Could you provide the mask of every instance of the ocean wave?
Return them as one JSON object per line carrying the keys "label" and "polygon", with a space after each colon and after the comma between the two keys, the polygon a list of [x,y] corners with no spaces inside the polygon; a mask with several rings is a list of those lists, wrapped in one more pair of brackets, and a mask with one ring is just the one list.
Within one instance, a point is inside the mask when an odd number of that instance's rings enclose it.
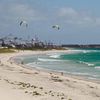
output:
{"label": "ocean wave", "polygon": [[99,77],[99,75],[90,75],[94,77]]}
{"label": "ocean wave", "polygon": [[87,73],[83,73],[77,72],[72,72],[72,74],[77,75],[84,75],[89,76],[91,74]]}
{"label": "ocean wave", "polygon": [[36,65],[40,63],[41,62],[30,62],[32,63],[28,63],[25,65],[32,67],[34,65]]}
{"label": "ocean wave", "polygon": [[97,78],[92,77],[88,77],[88,79],[95,80],[97,80]]}
{"label": "ocean wave", "polygon": [[100,66],[95,66],[95,69],[100,69]]}
{"label": "ocean wave", "polygon": [[83,53],[87,53],[96,52],[100,52],[97,50],[82,50]]}
{"label": "ocean wave", "polygon": [[[33,62],[31,63],[29,63],[25,65],[32,68],[41,69],[47,70],[47,69],[42,67],[37,64],[39,63]],[[49,69],[48,68],[48,70],[49,70]]]}
{"label": "ocean wave", "polygon": [[55,58],[60,58],[60,57],[59,53],[58,55],[51,55],[48,57]]}
{"label": "ocean wave", "polygon": [[72,50],[72,53],[87,53],[96,52],[100,52],[100,51],[96,50]]}
{"label": "ocean wave", "polygon": [[83,50],[83,53],[88,53],[92,51]]}
{"label": "ocean wave", "polygon": [[46,54],[51,58],[61,58],[59,57],[63,54],[61,53],[48,53],[50,54]]}
{"label": "ocean wave", "polygon": [[94,66],[94,64],[82,61],[79,61],[79,63],[88,65],[89,66]]}
{"label": "ocean wave", "polygon": [[43,62],[49,61],[50,63],[50,61],[52,62],[55,61],[53,62],[58,61],[63,61],[61,60],[52,59],[44,58],[38,58],[38,61],[45,61]]}

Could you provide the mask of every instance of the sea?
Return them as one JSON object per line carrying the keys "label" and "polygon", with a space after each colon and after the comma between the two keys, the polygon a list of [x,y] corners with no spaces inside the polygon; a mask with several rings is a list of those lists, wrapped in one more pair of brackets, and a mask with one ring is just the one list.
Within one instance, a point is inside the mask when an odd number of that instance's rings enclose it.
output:
{"label": "sea", "polygon": [[72,49],[74,50],[70,50],[72,51],[67,53],[58,52],[43,54],[32,55],[22,56],[16,58],[16,61],[19,62],[23,61],[26,66],[33,68],[35,65],[35,67],[40,69],[49,70],[53,71],[62,72],[66,74],[81,76],[85,77],[89,79],[98,80],[100,80],[100,49]]}

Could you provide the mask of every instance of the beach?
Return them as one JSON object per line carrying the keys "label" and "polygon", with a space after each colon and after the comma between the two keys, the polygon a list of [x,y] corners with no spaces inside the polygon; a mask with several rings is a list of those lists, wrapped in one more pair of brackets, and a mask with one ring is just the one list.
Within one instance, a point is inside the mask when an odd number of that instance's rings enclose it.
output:
{"label": "beach", "polygon": [[13,58],[17,56],[26,55],[43,54],[53,52],[64,52],[68,53],[72,51],[68,50],[63,50],[61,51],[54,50],[50,51],[21,51],[13,53],[5,53],[0,54],[0,100],[100,100],[100,83],[93,81],[86,80],[83,78],[77,76],[73,77],[69,75],[63,75],[63,73],[54,72],[50,71],[45,71],[40,69],[32,68],[28,68],[23,64],[18,64],[14,62]]}

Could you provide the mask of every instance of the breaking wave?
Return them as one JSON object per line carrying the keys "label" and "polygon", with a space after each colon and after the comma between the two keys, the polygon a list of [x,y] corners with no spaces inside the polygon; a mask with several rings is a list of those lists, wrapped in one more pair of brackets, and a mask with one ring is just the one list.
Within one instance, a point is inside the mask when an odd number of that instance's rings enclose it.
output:
{"label": "breaking wave", "polygon": [[88,65],[89,66],[94,66],[94,64],[82,61],[79,61],[79,63]]}
{"label": "breaking wave", "polygon": [[51,62],[64,61],[62,60],[52,59],[44,58],[38,58],[38,61],[41,61],[48,62],[46,61]]}
{"label": "breaking wave", "polygon": [[95,66],[95,69],[100,69],[100,66]]}

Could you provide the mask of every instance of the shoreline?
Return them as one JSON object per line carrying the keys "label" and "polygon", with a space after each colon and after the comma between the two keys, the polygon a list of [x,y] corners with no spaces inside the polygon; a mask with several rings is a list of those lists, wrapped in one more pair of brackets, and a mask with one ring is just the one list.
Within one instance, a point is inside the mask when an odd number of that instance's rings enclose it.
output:
{"label": "shoreline", "polygon": [[[35,70],[33,69],[38,70],[49,73],[51,73],[49,72],[61,75],[63,73],[64,76],[67,77],[75,78],[81,80],[89,81],[90,82],[99,83],[100,85],[100,79],[94,79],[93,77],[93,80],[91,76],[91,78],[86,77],[88,76],[74,74],[70,73],[65,73],[62,71],[54,70],[45,68],[37,67],[38,66],[31,67],[27,65],[19,63],[17,63],[15,59],[17,59],[15,58],[21,56],[19,55],[10,59],[12,61],[18,65],[24,67],[22,68],[26,68],[32,70],[32,69]],[[29,55],[27,56],[32,55],[37,55],[42,54],[55,53],[71,53],[72,52],[73,54],[73,50],[56,50],[52,51],[42,51],[44,52],[39,51],[38,53],[38,50],[36,54],[31,53],[33,54],[24,54],[24,56],[25,56]]]}
{"label": "shoreline", "polygon": [[[20,100],[23,100],[61,100],[70,100],[68,99],[75,100],[99,100],[100,98],[100,84],[96,82],[88,81],[90,80],[85,80],[84,78],[72,75],[65,75],[67,74],[61,75],[61,72],[47,71],[34,68],[28,68],[24,65],[16,64],[15,60],[14,62],[13,59],[14,57],[23,55],[40,54],[51,52],[71,52],[70,50],[56,51],[52,50],[54,51],[36,51],[38,52],[32,51],[21,51],[16,53],[8,54],[0,54],[1,63],[0,66],[0,93],[3,94],[0,98],[1,99],[6,100],[18,100],[18,99],[14,98],[20,95],[24,98]],[[9,97],[9,98],[5,98],[3,92],[1,91],[6,89],[4,88],[1,89],[1,86],[5,87],[5,86],[12,92],[10,93],[11,97],[8,96],[10,95],[9,94],[5,94]],[[35,86],[36,88],[32,87],[32,85],[31,84],[37,85]],[[13,95],[11,95],[13,93],[14,91],[16,94],[17,95]],[[21,85],[17,85],[15,84],[20,84],[21,81],[22,83]],[[29,82],[30,86],[28,87],[27,85]],[[16,88],[17,89],[12,89],[12,88]],[[32,89],[35,88],[34,89],[34,91]],[[20,93],[21,91],[21,95]],[[34,93],[32,92],[36,92]]]}

